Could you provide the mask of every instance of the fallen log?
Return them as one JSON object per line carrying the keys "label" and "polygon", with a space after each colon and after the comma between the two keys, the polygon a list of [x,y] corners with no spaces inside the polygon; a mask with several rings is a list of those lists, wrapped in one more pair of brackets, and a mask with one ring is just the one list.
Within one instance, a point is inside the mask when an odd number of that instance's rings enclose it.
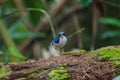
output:
{"label": "fallen log", "polygon": [[[112,46],[108,47],[107,47],[99,49],[94,51],[90,51],[78,50],[74,51],[66,52],[62,55],[57,57],[53,57],[47,60],[44,59],[40,60],[29,60],[24,62],[18,63],[13,62],[9,63],[1,63],[0,66],[0,80],[111,80],[119,74],[120,74],[120,64],[117,64],[119,63],[120,63],[119,59],[120,51],[120,46]],[[112,56],[110,55],[115,54]],[[116,62],[117,60],[117,63]]]}

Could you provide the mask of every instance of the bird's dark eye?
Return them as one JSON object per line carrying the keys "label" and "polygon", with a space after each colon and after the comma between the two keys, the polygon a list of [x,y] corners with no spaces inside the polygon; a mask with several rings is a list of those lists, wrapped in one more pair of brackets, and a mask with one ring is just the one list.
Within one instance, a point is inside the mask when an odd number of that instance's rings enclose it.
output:
{"label": "bird's dark eye", "polygon": [[57,35],[60,37],[61,35],[62,34]]}
{"label": "bird's dark eye", "polygon": [[66,34],[62,34],[65,36],[66,36]]}

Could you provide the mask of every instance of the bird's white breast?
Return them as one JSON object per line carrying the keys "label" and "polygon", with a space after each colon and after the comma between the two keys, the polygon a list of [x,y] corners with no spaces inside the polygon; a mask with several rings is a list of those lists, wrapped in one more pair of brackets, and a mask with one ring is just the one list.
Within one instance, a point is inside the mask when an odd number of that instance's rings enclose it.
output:
{"label": "bird's white breast", "polygon": [[66,42],[67,44],[67,39],[63,34],[61,37],[60,35],[59,43],[61,47],[65,46]]}

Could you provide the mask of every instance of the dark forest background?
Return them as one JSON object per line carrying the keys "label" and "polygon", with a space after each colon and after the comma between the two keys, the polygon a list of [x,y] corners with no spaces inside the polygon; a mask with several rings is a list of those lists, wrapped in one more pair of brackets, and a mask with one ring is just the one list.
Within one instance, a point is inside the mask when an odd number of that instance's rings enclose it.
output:
{"label": "dark forest background", "polygon": [[[78,49],[93,50],[102,47],[115,45],[119,45],[120,43],[120,1],[118,0],[0,0],[0,52],[0,61],[6,62],[11,61],[22,61],[26,59],[40,58],[44,58],[43,53],[48,50],[49,44],[53,38],[54,33],[56,36],[60,31],[64,31],[65,32],[67,36],[69,36],[75,33],[77,33],[76,34],[70,37],[67,44],[64,48],[64,51],[69,51],[74,49]],[[54,28],[55,30],[55,34],[54,31],[50,29]]]}

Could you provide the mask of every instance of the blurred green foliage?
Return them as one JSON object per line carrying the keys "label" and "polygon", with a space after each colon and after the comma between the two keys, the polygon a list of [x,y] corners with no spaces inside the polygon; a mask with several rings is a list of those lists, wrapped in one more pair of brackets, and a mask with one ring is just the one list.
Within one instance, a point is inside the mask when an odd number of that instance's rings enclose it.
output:
{"label": "blurred green foliage", "polygon": [[[6,3],[1,4],[0,15],[3,20],[4,20],[7,25],[8,31],[11,38],[15,41],[16,45],[21,44],[25,39],[30,38],[45,38],[46,36],[46,34],[42,32],[34,32],[34,30],[31,31],[27,29],[25,25],[23,24],[25,23],[29,20],[27,19],[31,19],[29,18],[30,16],[32,21],[34,24],[38,24],[38,20],[39,22],[38,18],[39,20],[41,15],[42,17],[43,13],[36,11],[32,11],[35,12],[35,16],[33,12],[32,15],[29,15],[25,16],[25,17],[20,19],[18,18],[19,14],[17,14],[21,11],[16,11],[18,10],[13,7],[15,7],[13,2],[6,1],[8,2]],[[1,48],[2,52],[3,52],[0,56],[1,57],[0,61],[13,61],[11,60],[10,60],[10,56],[12,56],[12,60],[14,58],[19,59],[21,58],[22,59],[22,56],[18,54],[21,54],[12,46],[7,49],[7,46],[6,45],[2,43],[2,45],[1,44],[0,46],[2,46]],[[40,9],[43,8],[41,1],[40,4],[37,2],[33,3],[35,4],[33,5],[32,1],[31,4],[33,6],[29,6],[32,7],[34,6],[35,8],[39,7]],[[32,17],[31,16],[33,15],[33,20]],[[31,14],[31,11],[29,11],[30,13]],[[10,52],[7,51],[9,50]],[[8,54],[9,52],[9,56]],[[24,60],[20,60],[22,61]],[[39,15],[36,15],[37,14]]]}
{"label": "blurred green foliage", "polygon": [[[33,0],[29,0],[28,2],[28,0],[24,0],[25,6],[28,8],[32,8],[45,9],[45,5],[40,1],[42,0],[37,0],[33,2]],[[29,12],[31,21],[34,25],[37,25],[38,24],[40,20],[40,16],[44,14],[43,13],[36,11],[31,11]]]}
{"label": "blurred green foliage", "polygon": [[103,23],[115,26],[120,28],[120,20],[119,20],[115,18],[100,18],[100,22]]}
{"label": "blurred green foliage", "polygon": [[91,4],[92,0],[77,0],[77,2],[78,2],[84,6],[85,7],[87,7]]}
{"label": "blurred green foliage", "polygon": [[43,38],[47,35],[45,33],[39,32],[32,32],[27,30],[25,26],[26,25],[22,25],[28,20],[28,16],[27,16],[22,19],[18,20],[13,24],[11,26],[8,31],[9,31],[10,34],[12,38],[16,41],[18,42],[16,43],[20,43],[24,41],[23,40],[26,38]]}
{"label": "blurred green foliage", "polygon": [[100,22],[108,25],[111,27],[115,27],[119,29],[114,29],[105,31],[102,35],[102,37],[101,35],[102,39],[111,38],[115,37],[119,37],[120,35],[120,20],[118,20],[114,18],[100,18]]}
{"label": "blurred green foliage", "polygon": [[[14,22],[14,25],[13,23],[9,29],[9,33],[12,35],[13,35],[15,31],[23,31],[27,31],[24,25],[23,24],[28,20],[28,16],[24,17],[23,19],[17,20],[18,21]],[[22,26],[21,27],[21,25],[22,25]],[[20,29],[21,30],[19,30],[19,29]]]}
{"label": "blurred green foliage", "polygon": [[60,0],[53,0],[56,2],[54,3],[59,3]]}

